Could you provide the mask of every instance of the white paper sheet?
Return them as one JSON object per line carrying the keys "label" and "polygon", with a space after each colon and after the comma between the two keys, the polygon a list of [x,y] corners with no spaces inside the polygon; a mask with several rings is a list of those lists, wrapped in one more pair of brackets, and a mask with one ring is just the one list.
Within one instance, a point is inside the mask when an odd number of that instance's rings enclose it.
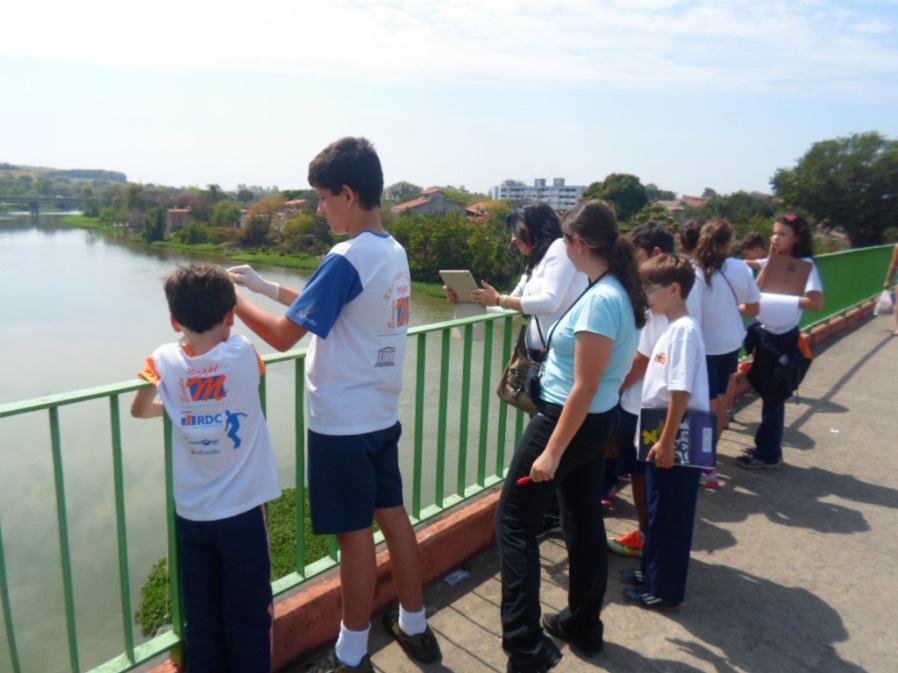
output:
{"label": "white paper sheet", "polygon": [[796,296],[762,292],[758,318],[765,328],[775,333],[782,333],[798,325],[801,317],[801,311],[799,307],[799,301],[800,297]]}

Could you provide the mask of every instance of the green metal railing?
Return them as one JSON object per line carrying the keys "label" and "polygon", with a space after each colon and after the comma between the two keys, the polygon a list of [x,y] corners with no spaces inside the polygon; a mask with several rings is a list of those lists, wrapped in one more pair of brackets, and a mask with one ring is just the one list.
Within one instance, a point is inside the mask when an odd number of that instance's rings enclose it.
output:
{"label": "green metal railing", "polygon": [[[510,314],[489,314],[413,328],[408,333],[416,348],[414,388],[404,394],[413,398],[413,418],[402,421],[413,429],[413,461],[410,515],[414,523],[421,523],[504,480],[507,456],[522,434],[525,416],[515,409],[513,419],[508,419],[509,407],[498,403],[497,421],[491,425],[491,406],[497,405],[492,392],[502,368],[511,355],[515,318]],[[114,488],[115,524],[123,651],[102,664],[91,669],[91,673],[118,673],[131,670],[158,655],[180,648],[183,630],[172,491],[172,461],[171,422],[165,417],[162,441],[164,445],[169,571],[173,629],[137,645],[133,630],[122,446],[120,397],[146,387],[145,383],[133,381],[0,406],[0,418],[45,412],[48,416],[66,629],[66,646],[71,672],[82,671],[75,609],[73,573],[63,460],[64,445],[59,409],[97,399],[108,399]],[[826,311],[806,316],[802,326],[810,327],[878,294],[890,258],[891,245],[819,256],[818,261],[826,293]],[[305,564],[305,466],[304,379],[305,349],[265,357],[266,365],[292,363],[294,426],[293,432],[296,496],[296,565],[293,572],[271,583],[277,596],[335,565],[339,557],[333,540],[327,557]],[[14,673],[23,673],[16,635],[29,626],[15,623],[13,602],[10,598],[2,522],[0,515],[0,594],[9,660]],[[460,373],[460,395],[454,484],[447,484],[450,375]],[[480,370],[479,410],[470,410],[475,327],[483,330]],[[468,483],[468,452],[472,417],[477,418],[476,473],[473,483]],[[439,374],[432,383],[427,376],[428,336],[439,343]],[[433,502],[425,502],[422,495],[425,458],[434,464]],[[461,363],[452,366],[452,330],[463,331]],[[436,397],[436,428],[428,428],[427,394]],[[501,356],[494,355],[497,323],[502,328]],[[263,409],[267,409],[267,384],[264,376],[260,387]],[[495,459],[489,463],[490,436],[495,434]],[[424,455],[428,437],[433,440],[435,455]]]}

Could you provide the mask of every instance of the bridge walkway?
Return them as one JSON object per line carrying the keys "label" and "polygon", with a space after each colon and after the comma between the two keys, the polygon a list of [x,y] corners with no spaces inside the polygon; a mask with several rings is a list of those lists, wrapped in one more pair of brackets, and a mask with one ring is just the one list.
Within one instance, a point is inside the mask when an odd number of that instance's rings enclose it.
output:
{"label": "bridge walkway", "polygon": [[[882,317],[864,323],[822,349],[801,388],[799,401],[787,403],[786,464],[780,471],[747,472],[735,466],[741,448],[750,446],[760,415],[760,401],[751,394],[743,397],[734,422],[720,441],[721,490],[700,494],[687,600],[676,612],[653,613],[623,603],[617,570],[635,563],[612,555],[604,618],[606,651],[592,661],[579,658],[566,646],[556,673],[582,671],[707,673],[885,673],[898,670],[898,642],[893,633],[898,620],[898,455],[893,428],[898,422],[898,339],[891,337],[891,319]],[[505,672],[505,658],[501,649],[497,555],[494,546],[465,565],[472,578],[453,588],[440,581],[428,587],[426,596],[431,625],[439,636],[445,657],[440,665],[420,666],[409,660],[385,634],[376,616],[372,630],[372,659],[376,670],[394,673],[421,671],[469,673]],[[541,544],[544,610],[553,611],[564,607],[567,576],[563,541],[558,532],[547,534]],[[635,512],[627,489],[605,522],[610,533],[626,532],[635,526]],[[304,671],[308,661],[292,670]]]}

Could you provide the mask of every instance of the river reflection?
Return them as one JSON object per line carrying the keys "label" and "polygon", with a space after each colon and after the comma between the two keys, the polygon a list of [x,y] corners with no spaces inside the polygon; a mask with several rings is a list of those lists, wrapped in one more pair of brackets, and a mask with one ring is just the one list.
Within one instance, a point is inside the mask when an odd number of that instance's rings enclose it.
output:
{"label": "river reflection", "polygon": [[[42,218],[0,217],[0,404],[132,379],[157,345],[178,338],[171,328],[161,282],[176,265],[191,261],[187,256],[110,239],[98,233],[59,226],[52,215]],[[69,670],[48,419],[46,412],[0,420],[0,515],[17,641],[24,671],[52,672]],[[109,401],[103,399],[60,409],[60,420],[81,669],[87,670],[121,653],[123,644],[116,544]],[[165,554],[164,478],[161,421],[136,421],[128,416],[129,397],[118,402],[121,410],[131,601],[136,611],[141,585],[153,563]],[[501,367],[501,326],[497,327],[488,389],[490,418],[481,420],[482,343],[475,343],[472,358],[468,432],[461,432],[461,340],[451,340],[445,486],[447,495],[476,482],[482,421],[488,438],[484,458],[488,474],[496,469],[498,403],[493,393]],[[268,416],[276,448],[282,485],[292,487],[295,471],[294,408],[294,365],[285,362],[268,367]],[[441,340],[436,334],[426,340],[422,499],[425,507],[433,502]],[[410,341],[400,415],[405,429],[401,449],[407,504],[411,505],[416,340]],[[413,326],[451,319],[453,310],[445,301],[412,294],[411,321]],[[310,274],[281,268],[259,266],[266,278],[300,289]],[[0,629],[0,672],[10,671],[5,632]],[[272,350],[238,322],[234,331],[248,336],[264,354]],[[467,477],[459,481],[459,445],[467,443],[463,464]],[[285,310],[262,296],[258,301],[274,311]],[[512,449],[508,440],[504,448],[506,463]]]}

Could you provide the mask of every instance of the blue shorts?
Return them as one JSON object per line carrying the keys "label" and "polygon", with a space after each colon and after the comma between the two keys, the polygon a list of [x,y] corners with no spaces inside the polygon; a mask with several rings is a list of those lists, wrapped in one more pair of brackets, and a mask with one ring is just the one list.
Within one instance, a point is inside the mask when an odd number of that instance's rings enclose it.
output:
{"label": "blue shorts", "polygon": [[740,350],[738,349],[730,353],[715,355],[707,355],[706,360],[709,383],[709,396],[712,401],[718,397],[726,393],[731,375],[735,373],[737,369]]}
{"label": "blue shorts", "polygon": [[327,435],[308,430],[309,486],[312,526],[316,534],[336,534],[368,528],[372,524],[375,510],[403,505],[402,483],[398,462],[398,442],[401,435],[401,423],[397,423],[389,428],[357,435]]}
{"label": "blue shorts", "polygon": [[620,422],[618,433],[620,440],[617,468],[617,474],[645,474],[647,463],[637,460],[636,449],[634,444],[638,421],[638,416],[625,411],[621,407]]}

